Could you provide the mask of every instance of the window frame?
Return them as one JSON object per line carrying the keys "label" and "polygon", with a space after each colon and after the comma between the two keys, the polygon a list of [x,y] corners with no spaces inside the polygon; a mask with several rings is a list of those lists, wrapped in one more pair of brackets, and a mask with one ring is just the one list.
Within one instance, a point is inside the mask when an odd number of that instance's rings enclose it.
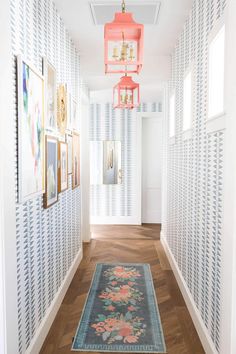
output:
{"label": "window frame", "polygon": [[[207,69],[207,118],[206,116],[207,122],[209,122],[217,119],[221,119],[225,114],[225,76],[226,50],[226,46],[225,25],[225,19],[223,15],[217,22],[213,29],[211,31],[208,38],[208,48]],[[224,28],[224,70],[223,91],[223,106],[222,110],[213,115],[209,115],[210,101],[210,58],[211,60],[210,51],[210,47],[212,43],[216,40],[220,33],[223,28]]]}
{"label": "window frame", "polygon": [[[176,89],[174,89],[170,92],[169,101],[169,124],[168,135],[170,140],[173,140],[175,138],[176,134]],[[173,114],[174,112],[173,118],[173,122],[171,119],[171,101],[172,97],[174,99],[173,110],[174,108]],[[173,134],[171,134],[171,121],[173,124]]]}
{"label": "window frame", "polygon": [[[189,139],[192,137],[193,122],[194,108],[194,64],[195,63],[191,62],[185,71],[183,79],[183,103],[182,108],[183,106],[182,123],[182,132],[184,140]],[[190,116],[190,127],[184,129],[184,124],[185,104],[185,90],[184,88],[185,84],[185,80],[190,73],[191,75],[191,93],[190,97],[191,97]]]}

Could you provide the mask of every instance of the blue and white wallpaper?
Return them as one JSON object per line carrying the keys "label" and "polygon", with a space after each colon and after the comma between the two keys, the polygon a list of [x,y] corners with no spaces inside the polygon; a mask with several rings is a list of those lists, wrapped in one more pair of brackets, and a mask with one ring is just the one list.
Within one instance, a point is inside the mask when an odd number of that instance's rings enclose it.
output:
{"label": "blue and white wallpaper", "polygon": [[[224,180],[224,130],[207,132],[207,114],[208,42],[210,33],[219,19],[223,16],[226,4],[226,0],[194,0],[191,15],[187,21],[180,37],[172,58],[172,79],[169,85],[169,95],[175,88],[176,96],[176,131],[175,142],[169,138],[168,121],[166,121],[165,131],[164,162],[164,176],[166,201],[164,202],[162,232],[176,261],[194,301],[208,333],[217,352],[223,353],[225,348],[221,348],[221,340],[224,332],[221,323],[222,310],[221,306],[222,300],[222,231],[223,199],[222,195]],[[190,139],[184,139],[182,130],[183,110],[183,83],[184,75],[190,64],[193,68],[193,125]]]}

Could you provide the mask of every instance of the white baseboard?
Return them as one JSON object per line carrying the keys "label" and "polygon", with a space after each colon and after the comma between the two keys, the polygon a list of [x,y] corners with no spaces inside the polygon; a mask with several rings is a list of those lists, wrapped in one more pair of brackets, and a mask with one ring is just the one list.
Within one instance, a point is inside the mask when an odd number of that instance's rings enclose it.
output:
{"label": "white baseboard", "polygon": [[122,217],[106,216],[102,216],[96,217],[98,216],[92,216],[90,222],[95,225],[107,225],[105,224],[112,225],[141,225],[141,221],[140,218],[136,217],[120,216]]}
{"label": "white baseboard", "polygon": [[55,297],[47,311],[45,316],[38,329],[37,330],[35,335],[30,345],[25,354],[38,354],[41,348],[53,322],[55,318],[61,304],[70,284],[79,265],[83,257],[82,248],[77,255],[68,272]]}
{"label": "white baseboard", "polygon": [[184,279],[176,261],[170,249],[167,241],[162,231],[161,234],[161,242],[164,248],[170,264],[175,276],[182,294],[196,329],[206,354],[217,354],[217,352],[211,338],[203,321],[198,310],[191,294]]}

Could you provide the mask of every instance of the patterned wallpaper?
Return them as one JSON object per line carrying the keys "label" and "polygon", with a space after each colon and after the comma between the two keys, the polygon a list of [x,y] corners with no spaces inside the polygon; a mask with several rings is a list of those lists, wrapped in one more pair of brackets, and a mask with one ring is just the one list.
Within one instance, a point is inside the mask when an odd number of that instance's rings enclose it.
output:
{"label": "patterned wallpaper", "polygon": [[[42,206],[42,197],[35,198],[21,205],[17,204],[16,211],[16,233],[17,260],[18,320],[19,340],[19,353],[25,353],[36,333],[36,332],[76,256],[81,247],[80,224],[80,188],[71,190],[71,175],[68,190],[60,194],[58,203],[46,210]],[[16,142],[16,158],[15,162],[16,198],[17,202],[17,108],[16,85],[16,67],[15,56],[20,53],[40,71],[42,70],[42,57],[46,56],[50,63],[54,65],[57,71],[58,81],[70,84],[73,97],[78,97],[79,87],[79,58],[75,47],[72,42],[56,9],[54,3],[50,0],[11,0],[11,9],[12,51],[12,92],[15,100]]]}
{"label": "patterned wallpaper", "polygon": [[[135,147],[136,137],[136,112],[160,112],[162,109],[161,103],[143,103],[137,109],[127,110],[113,109],[111,103],[105,104],[92,104],[90,118],[90,141],[115,140],[121,141],[121,166],[123,173],[122,185],[113,185],[91,184],[91,191],[90,199],[91,209],[91,216],[100,217],[131,217],[135,215],[136,201],[136,151]],[[97,161],[97,166],[101,166],[102,152],[94,149],[93,156],[94,161]],[[91,176],[93,181],[93,176]]]}
{"label": "patterned wallpaper", "polygon": [[[164,185],[164,193],[166,197],[164,203],[162,231],[174,256],[176,261],[208,332],[217,351],[223,353],[223,349],[220,345],[223,332],[221,327],[222,271],[222,226],[223,200],[222,196],[224,164],[224,130],[207,132],[206,126],[208,42],[209,34],[217,21],[224,13],[226,0],[198,0],[193,2],[193,8],[190,16],[186,23],[175,50],[172,61],[172,79],[169,85],[169,94],[175,87],[176,93],[176,130],[175,143],[168,138],[168,122],[166,122],[165,133],[165,146],[164,180],[168,181]],[[182,127],[183,107],[183,83],[184,73],[190,64],[194,66],[194,87],[193,91],[194,99],[192,136],[188,140],[183,139]]]}

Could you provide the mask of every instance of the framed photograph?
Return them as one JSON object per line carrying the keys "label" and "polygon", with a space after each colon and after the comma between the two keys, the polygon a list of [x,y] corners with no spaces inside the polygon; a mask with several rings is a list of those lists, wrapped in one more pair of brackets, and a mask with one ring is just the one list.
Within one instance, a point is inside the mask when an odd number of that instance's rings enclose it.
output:
{"label": "framed photograph", "polygon": [[66,136],[66,142],[68,146],[68,174],[72,174],[72,152],[73,138],[72,134],[67,133]]}
{"label": "framed photograph", "polygon": [[59,131],[63,136],[67,127],[67,94],[66,85],[64,84],[60,84],[58,88],[57,99],[57,123]]}
{"label": "framed photograph", "polygon": [[58,149],[58,191],[61,192],[66,191],[64,190],[68,189],[68,147],[67,143],[63,142],[59,142]]}
{"label": "framed photograph", "polygon": [[45,127],[46,129],[56,131],[57,129],[57,79],[56,70],[48,61],[44,56],[43,61],[43,73],[45,80],[45,104],[46,108],[45,121]]}
{"label": "framed photograph", "polygon": [[45,138],[46,152],[46,174],[45,178],[46,182],[46,190],[44,196],[44,208],[47,208],[51,206],[58,201],[58,141],[55,137],[47,135]]}
{"label": "framed photograph", "polygon": [[78,107],[77,102],[73,97],[71,100],[71,107],[72,121],[73,129],[78,131],[79,127],[78,124],[79,126],[78,117]]}
{"label": "framed photograph", "polygon": [[79,186],[80,184],[80,136],[79,134],[74,132],[72,137],[73,141],[72,148],[72,187],[73,189]]}
{"label": "framed photograph", "polygon": [[121,142],[119,141],[104,141],[103,144],[103,184],[121,184],[122,182],[121,158]]}
{"label": "framed photograph", "polygon": [[18,95],[18,202],[22,203],[30,199],[35,196],[43,194],[45,190],[44,187],[44,154],[45,150],[44,137],[44,80],[43,76],[20,56],[17,56],[17,63]]}

